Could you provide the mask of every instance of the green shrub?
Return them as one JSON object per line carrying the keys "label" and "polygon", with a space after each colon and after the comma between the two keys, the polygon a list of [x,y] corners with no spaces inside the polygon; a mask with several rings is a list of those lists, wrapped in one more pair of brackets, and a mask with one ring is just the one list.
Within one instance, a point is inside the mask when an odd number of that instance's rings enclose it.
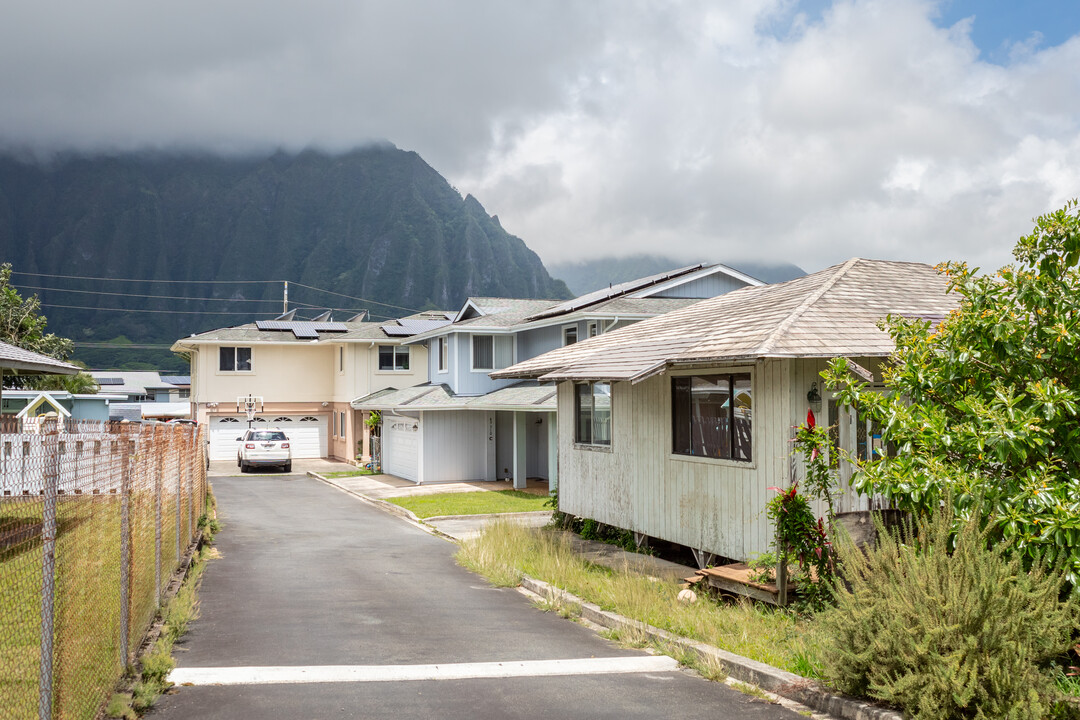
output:
{"label": "green shrub", "polygon": [[[878,523],[879,545],[864,552],[843,541],[838,549],[844,581],[835,588],[836,608],[821,613],[816,620],[822,641],[822,671],[825,678],[843,692],[874,698],[896,706],[916,720],[963,718],[1044,718],[1052,709],[1055,691],[1050,675],[1039,667],[1065,652],[1078,623],[1076,599],[1059,600],[1065,573],[1036,567],[1026,573],[1020,557],[1003,544],[988,542],[992,531],[979,528],[977,510],[953,539],[950,530],[955,520],[947,509],[894,535]],[[905,545],[900,537],[913,539]]]}

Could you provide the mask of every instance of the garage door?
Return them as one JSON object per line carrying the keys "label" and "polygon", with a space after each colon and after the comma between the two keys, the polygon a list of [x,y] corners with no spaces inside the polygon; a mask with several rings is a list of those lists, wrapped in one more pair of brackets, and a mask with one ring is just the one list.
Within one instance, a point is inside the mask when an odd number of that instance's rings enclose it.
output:
{"label": "garage door", "polygon": [[[293,459],[327,457],[327,416],[303,415],[280,416],[276,415],[256,416],[252,423],[252,427],[277,427],[284,431],[290,441]],[[245,416],[226,416],[210,418],[210,446],[209,451],[211,460],[235,460],[238,451],[236,439],[249,427]]]}
{"label": "garage door", "polygon": [[382,470],[386,473],[418,483],[419,431],[419,419],[389,415],[383,418]]}

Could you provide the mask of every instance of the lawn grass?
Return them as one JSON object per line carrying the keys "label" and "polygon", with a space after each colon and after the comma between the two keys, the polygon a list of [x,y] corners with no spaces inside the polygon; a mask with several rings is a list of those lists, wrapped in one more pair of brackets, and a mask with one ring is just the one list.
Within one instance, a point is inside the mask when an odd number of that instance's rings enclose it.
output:
{"label": "lawn grass", "polygon": [[354,470],[349,471],[326,473],[322,473],[323,477],[330,479],[371,475],[375,475],[373,470],[359,468]]}
{"label": "lawn grass", "polygon": [[680,603],[676,597],[680,588],[673,583],[655,581],[629,571],[616,571],[588,563],[576,554],[565,535],[559,532],[526,528],[498,520],[488,526],[479,537],[463,542],[456,556],[460,564],[485,576],[496,586],[518,585],[523,574],[545,581],[606,609],[686,637],[697,639],[741,655],[808,677],[816,676],[818,644],[812,624],[794,614],[748,602],[720,603],[704,598],[693,604]]}
{"label": "lawn grass", "polygon": [[386,500],[409,510],[421,519],[435,516],[484,514],[541,511],[549,509],[546,505],[549,497],[513,490],[447,493],[388,498]]}

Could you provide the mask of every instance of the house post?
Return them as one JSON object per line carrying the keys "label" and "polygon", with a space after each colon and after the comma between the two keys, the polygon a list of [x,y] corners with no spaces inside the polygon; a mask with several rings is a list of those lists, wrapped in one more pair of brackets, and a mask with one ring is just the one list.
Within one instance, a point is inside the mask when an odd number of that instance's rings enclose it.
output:
{"label": "house post", "polygon": [[527,425],[528,413],[516,411],[513,414],[513,450],[512,469],[513,485],[515,489],[524,490],[527,485],[526,481],[527,471],[526,459],[527,437]]}
{"label": "house post", "polygon": [[548,470],[549,492],[553,492],[557,490],[558,484],[558,417],[557,412],[547,413],[548,451]]}

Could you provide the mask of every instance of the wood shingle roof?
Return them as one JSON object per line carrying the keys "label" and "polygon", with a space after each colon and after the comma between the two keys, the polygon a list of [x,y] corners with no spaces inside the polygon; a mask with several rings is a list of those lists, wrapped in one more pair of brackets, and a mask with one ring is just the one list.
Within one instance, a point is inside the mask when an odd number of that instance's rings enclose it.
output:
{"label": "wood shingle roof", "polygon": [[941,317],[956,307],[956,297],[946,294],[947,280],[931,266],[919,263],[855,259],[785,283],[744,288],[533,358],[491,374],[497,378],[540,378],[544,380],[640,380],[674,365],[747,360],[768,357],[886,356],[894,349],[891,338],[877,326],[879,321],[889,315]]}

